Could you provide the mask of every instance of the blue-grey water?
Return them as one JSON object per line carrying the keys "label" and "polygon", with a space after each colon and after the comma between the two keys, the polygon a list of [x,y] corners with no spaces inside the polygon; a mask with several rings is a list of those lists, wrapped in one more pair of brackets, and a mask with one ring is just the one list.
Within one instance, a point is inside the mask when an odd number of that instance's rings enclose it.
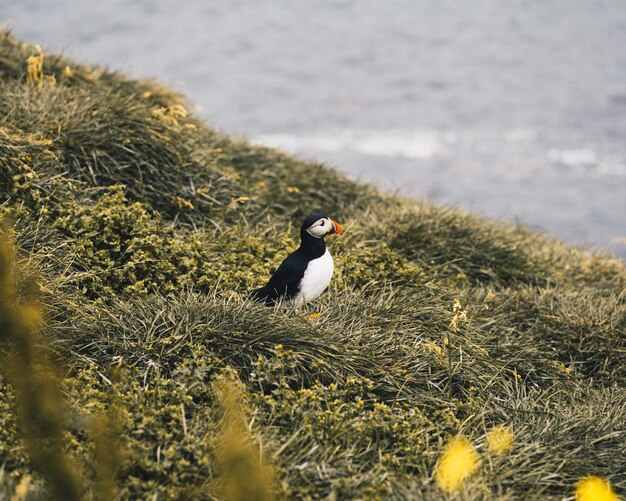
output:
{"label": "blue-grey water", "polygon": [[521,222],[556,235],[572,243],[609,248],[622,257],[626,255],[626,0],[385,0],[248,1],[166,0],[0,0],[0,21],[11,25],[16,35],[84,61],[97,63],[141,77],[154,77],[184,92],[207,121],[223,130],[333,165],[352,177],[373,181],[387,189],[477,211],[488,216]]}

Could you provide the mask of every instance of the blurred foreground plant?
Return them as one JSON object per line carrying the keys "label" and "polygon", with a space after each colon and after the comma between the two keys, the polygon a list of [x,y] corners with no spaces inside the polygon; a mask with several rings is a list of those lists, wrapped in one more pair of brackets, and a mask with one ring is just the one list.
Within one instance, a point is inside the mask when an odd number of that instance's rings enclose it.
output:
{"label": "blurred foreground plant", "polygon": [[480,460],[478,454],[467,438],[458,435],[449,441],[437,465],[435,473],[435,480],[439,488],[444,491],[449,493],[459,490],[464,481],[476,471],[479,465]]}
{"label": "blurred foreground plant", "polygon": [[255,444],[250,434],[250,423],[247,422],[243,407],[244,399],[244,387],[234,372],[227,371],[218,378],[216,386],[219,401],[223,411],[223,431],[217,442],[217,452],[222,470],[222,490],[223,498],[230,501],[246,501],[250,500],[263,501],[273,499],[272,478],[272,470],[263,462],[262,452]]}
{"label": "blurred foreground plant", "polygon": [[17,301],[16,278],[14,272],[15,255],[12,246],[4,235],[0,237],[0,341],[7,347],[2,360],[2,369],[7,375],[17,396],[18,412],[28,451],[33,464],[44,476],[47,481],[51,495],[56,499],[69,501],[80,499],[80,490],[78,478],[75,468],[64,452],[64,433],[66,416],[59,389],[60,385],[46,354],[37,340],[37,332],[43,325],[42,310],[35,300],[31,298],[21,304]]}
{"label": "blurred foreground plant", "polygon": [[575,497],[576,501],[619,501],[620,498],[614,493],[609,483],[605,480],[599,477],[593,476],[583,478],[577,485],[575,492]]}
{"label": "blurred foreground plant", "polygon": [[495,455],[500,455],[508,451],[511,447],[514,440],[514,436],[509,427],[504,425],[494,427],[487,435],[486,438],[487,449]]}

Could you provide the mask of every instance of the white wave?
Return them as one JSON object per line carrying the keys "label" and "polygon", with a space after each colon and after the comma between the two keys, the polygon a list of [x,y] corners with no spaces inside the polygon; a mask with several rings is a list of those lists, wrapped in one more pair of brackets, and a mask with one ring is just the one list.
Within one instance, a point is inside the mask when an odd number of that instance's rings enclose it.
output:
{"label": "white wave", "polygon": [[597,174],[603,176],[626,177],[626,165],[623,158],[618,155],[601,155],[592,149],[584,148],[579,149],[567,149],[561,150],[553,149],[548,152],[547,157],[551,162],[558,163],[574,168],[580,168],[591,169]]}
{"label": "white wave", "polygon": [[300,153],[310,151],[331,152],[346,151],[355,152],[367,155],[414,159],[428,159],[444,155],[446,151],[446,143],[454,139],[437,131],[419,130],[394,129],[385,131],[356,131],[352,130],[337,132],[296,135],[284,133],[259,135],[251,139],[254,143],[282,149],[294,153]]}
{"label": "white wave", "polygon": [[548,159],[553,162],[557,162],[569,166],[573,167],[595,165],[598,163],[598,158],[597,154],[594,150],[586,148],[580,149],[569,149],[561,150],[553,149],[548,152]]}
{"label": "white wave", "polygon": [[616,161],[608,161],[606,162],[600,162],[597,168],[598,173],[605,176],[613,176],[626,177],[626,164]]}
{"label": "white wave", "polygon": [[[426,160],[443,157],[455,158],[477,152],[496,152],[501,156],[526,154],[538,139],[538,134],[536,130],[519,128],[506,130],[480,130],[461,133],[457,132],[428,129],[349,130],[333,130],[300,134],[284,133],[260,134],[251,139],[253,143],[270,147],[275,147],[294,154],[305,154],[347,152],[380,157]],[[556,149],[547,150],[546,157],[549,162],[570,167],[576,172],[594,173],[601,176],[626,176],[626,165],[622,155],[607,155],[590,148],[578,148]]]}

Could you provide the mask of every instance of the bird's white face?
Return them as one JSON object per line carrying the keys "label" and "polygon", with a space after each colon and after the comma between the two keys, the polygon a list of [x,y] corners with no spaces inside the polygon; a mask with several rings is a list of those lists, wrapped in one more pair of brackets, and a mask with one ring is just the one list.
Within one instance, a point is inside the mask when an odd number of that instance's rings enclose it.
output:
{"label": "bird's white face", "polygon": [[321,217],[310,226],[306,230],[308,234],[316,238],[321,238],[331,232],[335,233],[337,230],[334,225],[333,221],[326,217]]}

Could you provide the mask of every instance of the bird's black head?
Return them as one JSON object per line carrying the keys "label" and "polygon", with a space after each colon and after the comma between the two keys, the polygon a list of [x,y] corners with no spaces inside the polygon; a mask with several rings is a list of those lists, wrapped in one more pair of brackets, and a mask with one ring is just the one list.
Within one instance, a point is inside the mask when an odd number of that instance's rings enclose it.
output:
{"label": "bird's black head", "polygon": [[306,236],[315,238],[316,239],[322,239],[328,235],[336,234],[340,235],[343,234],[343,229],[339,223],[321,214],[311,214],[305,218],[301,228],[301,236],[304,240]]}

